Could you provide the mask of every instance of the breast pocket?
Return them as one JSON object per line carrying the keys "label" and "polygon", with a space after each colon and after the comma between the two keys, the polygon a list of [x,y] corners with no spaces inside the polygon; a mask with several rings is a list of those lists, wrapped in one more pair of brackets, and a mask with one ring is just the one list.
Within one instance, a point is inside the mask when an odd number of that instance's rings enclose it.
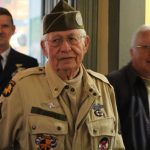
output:
{"label": "breast pocket", "polygon": [[108,150],[112,149],[112,144],[114,140],[115,132],[115,127],[113,118],[103,118],[93,121],[87,122],[87,126],[91,137],[91,140],[92,150]]}
{"label": "breast pocket", "polygon": [[51,149],[60,150],[64,150],[64,142],[66,134],[67,136],[68,130],[68,126],[66,121],[64,121],[56,119],[49,117],[37,115],[31,115],[29,118],[29,125],[30,135],[32,142],[32,146],[34,150],[53,150]]}

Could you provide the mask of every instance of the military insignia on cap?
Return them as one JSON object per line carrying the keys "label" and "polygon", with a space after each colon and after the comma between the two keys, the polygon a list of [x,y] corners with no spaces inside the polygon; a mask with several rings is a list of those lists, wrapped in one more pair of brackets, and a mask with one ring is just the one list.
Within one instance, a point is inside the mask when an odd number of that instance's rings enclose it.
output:
{"label": "military insignia on cap", "polygon": [[78,25],[82,26],[83,24],[82,17],[80,13],[78,12],[76,15],[76,21]]}
{"label": "military insignia on cap", "polygon": [[109,146],[109,139],[107,137],[103,137],[100,141],[98,146],[98,150],[108,150]]}
{"label": "military insignia on cap", "polygon": [[80,11],[76,10],[65,1],[64,0],[60,0],[52,10],[50,13],[45,15],[43,21],[43,35],[47,33],[59,31],[64,31],[74,29],[84,29],[84,27],[81,14],[80,15]]}
{"label": "military insignia on cap", "polygon": [[36,148],[36,150],[50,150],[54,148],[56,148],[57,144],[57,139],[53,136],[46,134],[41,134],[43,135],[38,135],[35,140]]}
{"label": "military insignia on cap", "polygon": [[9,96],[13,90],[14,84],[15,86],[15,81],[11,80],[8,84],[3,91],[2,95],[5,97]]}

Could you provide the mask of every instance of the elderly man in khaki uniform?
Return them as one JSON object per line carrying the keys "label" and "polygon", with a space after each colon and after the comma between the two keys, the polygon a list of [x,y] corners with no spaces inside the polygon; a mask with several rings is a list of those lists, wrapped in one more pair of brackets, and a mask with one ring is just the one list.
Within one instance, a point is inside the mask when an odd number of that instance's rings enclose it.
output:
{"label": "elderly man in khaki uniform", "polygon": [[43,37],[41,41],[41,45],[45,55],[49,59],[45,67],[28,69],[17,74],[3,92],[0,100],[1,104],[0,125],[0,150],[10,149],[12,147],[16,150],[122,150],[124,147],[121,136],[118,132],[118,117],[113,89],[112,87],[104,76],[90,70],[86,70],[82,63],[83,58],[87,51],[90,42],[89,37],[85,32],[80,12],[68,5],[67,2],[61,0],[52,11],[52,12],[44,17],[43,24]]}

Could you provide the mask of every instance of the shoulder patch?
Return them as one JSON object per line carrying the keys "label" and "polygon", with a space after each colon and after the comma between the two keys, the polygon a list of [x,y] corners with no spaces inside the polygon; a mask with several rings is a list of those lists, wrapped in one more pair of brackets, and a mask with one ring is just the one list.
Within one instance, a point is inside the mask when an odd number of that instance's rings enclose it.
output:
{"label": "shoulder patch", "polygon": [[105,82],[106,83],[110,84],[108,80],[104,75],[97,72],[93,71],[89,69],[86,71],[91,75]]}
{"label": "shoulder patch", "polygon": [[2,93],[2,95],[5,97],[7,97],[12,93],[13,89],[14,85],[15,87],[15,81],[11,80],[12,81],[9,81],[8,85],[5,87]]}
{"label": "shoulder patch", "polygon": [[14,81],[17,81],[29,76],[33,75],[44,74],[45,72],[45,67],[35,67],[33,68],[29,68],[19,72],[12,78]]}

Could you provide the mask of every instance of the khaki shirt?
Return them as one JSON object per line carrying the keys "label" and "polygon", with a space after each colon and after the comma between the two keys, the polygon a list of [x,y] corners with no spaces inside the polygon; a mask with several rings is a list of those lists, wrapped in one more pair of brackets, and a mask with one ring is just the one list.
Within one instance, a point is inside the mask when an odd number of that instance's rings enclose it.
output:
{"label": "khaki shirt", "polygon": [[90,70],[86,70],[82,65],[83,73],[83,85],[81,101],[76,118],[74,121],[71,109],[62,96],[63,91],[74,92],[73,88],[65,82],[60,79],[52,70],[48,64],[46,64],[45,68],[36,68],[28,69],[19,73],[13,78],[8,87],[4,90],[3,95],[0,100],[1,104],[0,125],[0,150],[9,149],[13,144],[15,150],[123,150],[124,148],[121,135],[118,132],[118,117],[113,89],[104,76]]}

